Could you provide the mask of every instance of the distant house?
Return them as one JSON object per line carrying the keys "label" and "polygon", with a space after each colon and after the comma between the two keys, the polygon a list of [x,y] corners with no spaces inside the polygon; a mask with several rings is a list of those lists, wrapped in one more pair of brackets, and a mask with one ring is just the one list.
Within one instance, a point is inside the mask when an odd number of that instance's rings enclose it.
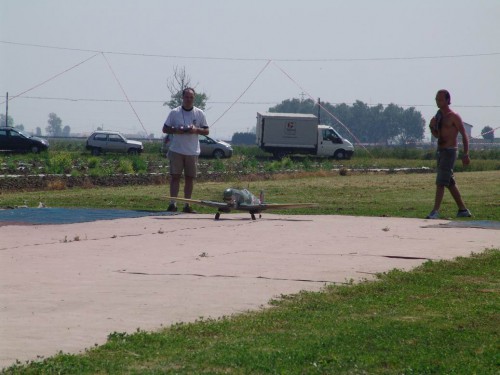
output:
{"label": "distant house", "polygon": [[[472,125],[468,123],[464,122],[464,127],[469,138],[471,138],[471,134],[473,126],[474,125]],[[461,135],[460,138],[461,140]]]}

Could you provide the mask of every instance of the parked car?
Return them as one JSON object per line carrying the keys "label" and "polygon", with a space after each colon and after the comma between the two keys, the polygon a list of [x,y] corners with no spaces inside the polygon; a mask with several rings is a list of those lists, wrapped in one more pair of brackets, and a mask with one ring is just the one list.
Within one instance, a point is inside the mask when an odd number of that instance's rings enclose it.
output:
{"label": "parked car", "polygon": [[0,151],[13,152],[31,152],[38,153],[42,151],[47,150],[49,146],[49,142],[45,139],[33,136],[26,135],[21,131],[17,129],[10,127],[0,127]]}
{"label": "parked car", "polygon": [[[213,157],[218,159],[223,158],[229,158],[232,156],[233,152],[231,145],[224,141],[216,140],[204,135],[199,135],[200,149],[200,156],[205,157]],[[165,135],[162,145],[162,153],[167,153],[172,139],[173,135]]]}
{"label": "parked car", "polygon": [[141,153],[144,148],[142,142],[139,141],[129,140],[119,132],[113,131],[94,131],[88,138],[86,142],[86,149],[91,151],[92,155],[96,156],[106,152],[125,152],[132,155]]}

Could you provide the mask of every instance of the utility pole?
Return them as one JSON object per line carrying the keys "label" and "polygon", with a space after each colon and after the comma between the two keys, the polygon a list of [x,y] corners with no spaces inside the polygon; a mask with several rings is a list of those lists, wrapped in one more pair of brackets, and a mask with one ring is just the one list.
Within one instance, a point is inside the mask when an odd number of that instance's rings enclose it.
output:
{"label": "utility pole", "polygon": [[320,98],[318,98],[318,103],[317,101],[318,105],[318,124],[321,124],[320,113],[321,108],[320,105]]}
{"label": "utility pole", "polygon": [[8,125],[8,100],[9,102],[8,95],[8,91],[6,94],[6,109],[5,124],[6,128]]}

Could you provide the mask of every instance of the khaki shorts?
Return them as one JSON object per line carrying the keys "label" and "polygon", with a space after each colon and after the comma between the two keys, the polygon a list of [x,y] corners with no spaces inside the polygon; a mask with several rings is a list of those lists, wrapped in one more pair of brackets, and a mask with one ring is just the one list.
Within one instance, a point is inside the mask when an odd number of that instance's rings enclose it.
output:
{"label": "khaki shorts", "polygon": [[451,186],[455,185],[453,170],[454,166],[457,156],[457,150],[453,148],[443,149],[438,150],[437,157],[438,161],[436,183],[438,185],[447,186]]}
{"label": "khaki shorts", "polygon": [[169,160],[170,170],[170,175],[181,175],[184,170],[185,176],[195,178],[197,175],[197,171],[198,155],[185,155],[170,151],[169,151],[167,155]]}

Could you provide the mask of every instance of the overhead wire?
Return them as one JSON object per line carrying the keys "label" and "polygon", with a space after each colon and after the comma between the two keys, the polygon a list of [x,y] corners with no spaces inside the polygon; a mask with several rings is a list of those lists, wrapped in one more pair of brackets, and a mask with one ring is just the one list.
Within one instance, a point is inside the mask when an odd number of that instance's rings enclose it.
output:
{"label": "overhead wire", "polygon": [[213,126],[231,109],[238,101],[250,88],[254,83],[260,76],[269,65],[271,62],[271,60],[268,60],[266,64],[263,67],[258,73],[257,75],[250,83],[245,89],[236,99],[216,120],[210,125]]}
{"label": "overhead wire", "polygon": [[271,60],[279,62],[345,62],[366,61],[417,60],[442,59],[500,56],[500,52],[471,53],[467,54],[429,55],[425,56],[399,56],[377,57],[345,58],[310,58],[306,59],[302,58],[248,58],[238,57],[216,56],[201,56],[173,55],[153,53],[144,53],[120,51],[115,51],[56,46],[31,43],[25,43],[1,40],[0,43],[12,45],[61,50],[84,52],[113,54],[118,55],[164,58],[181,59],[210,60],[241,61],[267,61]]}
{"label": "overhead wire", "polygon": [[[90,57],[68,68],[63,71],[56,74],[56,75],[52,76],[44,81],[33,86],[18,94],[8,98],[9,102],[19,97],[24,94],[33,90],[47,83],[63,74],[64,74],[77,67],[85,63],[90,60],[99,55],[99,53],[96,53]],[[0,103],[1,104],[3,104],[7,101],[4,101]]]}
{"label": "overhead wire", "polygon": [[134,113],[140,124],[145,132],[146,135],[149,139],[149,134],[146,129],[140,117],[135,109],[126,92],[123,86],[118,78],[109,61],[104,53],[101,53],[113,75],[126,99],[129,105]]}
{"label": "overhead wire", "polygon": [[[126,99],[110,99],[88,98],[80,98],[58,97],[53,97],[31,96],[21,96],[20,99],[46,100],[73,101],[72,102],[84,101],[91,102],[126,102]],[[265,105],[280,104],[276,101],[238,101],[237,105],[238,104],[259,105],[267,104]],[[131,98],[130,102],[135,103],[150,103],[154,104],[159,103],[165,104],[165,100],[132,100]],[[230,104],[234,101],[216,101],[208,100],[206,104]]]}
{"label": "overhead wire", "polygon": [[[23,95],[18,97],[21,99],[42,100],[50,100],[69,101],[76,102],[80,101],[87,102],[126,102],[126,99],[115,99],[93,98],[82,98],[60,97],[30,96]],[[435,107],[435,104],[419,104],[385,103],[363,103],[370,107],[381,105],[386,106],[393,104],[402,107]],[[255,105],[276,105],[282,103],[278,101],[237,101],[236,104]],[[468,105],[454,104],[454,108],[500,108],[500,105]],[[156,100],[144,100],[140,99],[132,100],[131,98],[130,102],[135,103],[165,103],[165,100],[158,99]],[[207,100],[207,104],[229,104],[234,103],[231,101]],[[342,104],[351,105],[355,104],[355,102],[329,102],[330,105],[340,105]]]}

